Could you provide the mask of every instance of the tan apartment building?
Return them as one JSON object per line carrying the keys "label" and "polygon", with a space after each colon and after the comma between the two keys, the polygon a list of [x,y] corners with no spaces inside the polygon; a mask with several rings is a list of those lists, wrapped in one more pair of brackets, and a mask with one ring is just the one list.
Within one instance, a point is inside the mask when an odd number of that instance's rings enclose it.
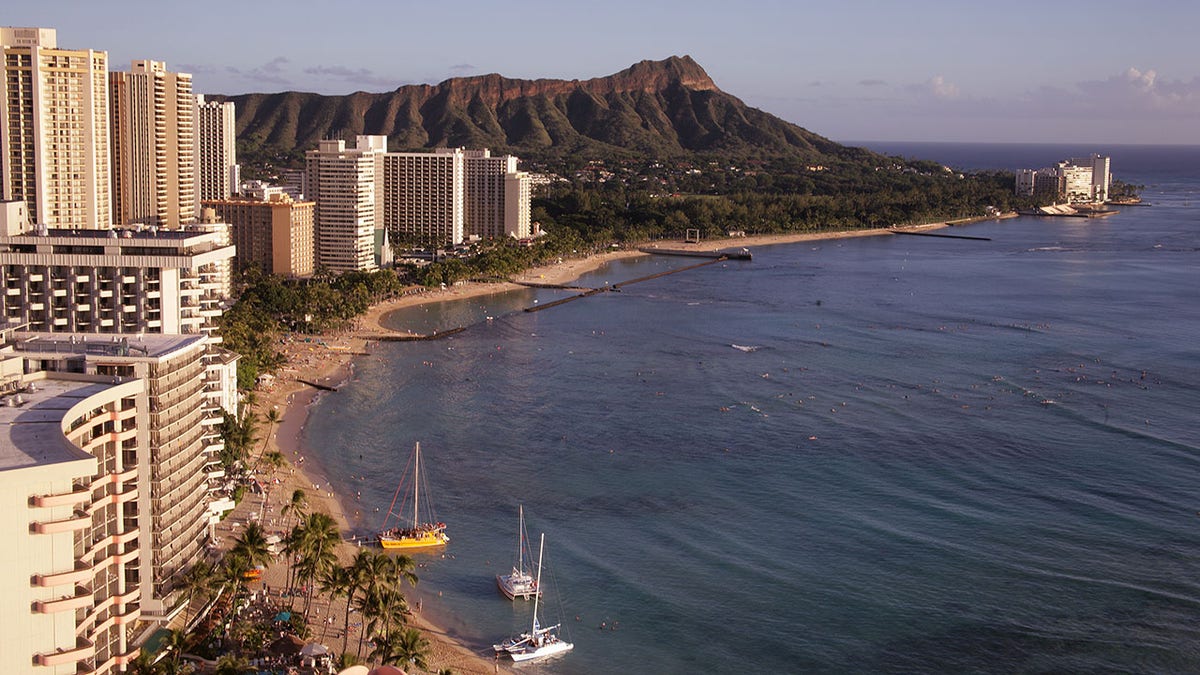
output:
{"label": "tan apartment building", "polygon": [[526,172],[513,172],[505,175],[504,182],[504,235],[518,239],[527,239],[533,235],[531,219],[532,191],[532,181],[530,175]]}
{"label": "tan apartment building", "polygon": [[169,72],[162,61],[134,60],[130,72],[110,72],[110,121],[111,127],[113,224],[117,226],[140,225],[176,229],[196,221],[198,213],[196,161],[196,106],[190,74]]}
{"label": "tan apartment building", "polygon": [[[531,184],[528,174],[517,171],[518,158],[509,155],[493,157],[488,149],[464,151],[464,230],[467,237],[476,236],[487,239],[497,239],[508,237],[522,239],[530,237],[530,206]],[[445,149],[437,149],[438,153],[450,152]]]}
{"label": "tan apartment building", "polygon": [[314,221],[315,203],[310,201],[294,201],[287,195],[280,192],[267,192],[265,200],[246,197],[223,200],[211,200],[203,202],[203,206],[214,210],[218,219],[229,225],[236,252],[233,264],[238,271],[257,266],[263,272],[288,277],[305,277],[313,275],[315,260]]}
{"label": "tan apartment building", "polygon": [[25,201],[31,222],[57,228],[74,229],[107,229],[111,223],[108,73],[107,52],[58,48],[55,29],[0,27],[0,47],[3,53],[4,105],[0,106],[0,199]]}
{"label": "tan apartment building", "polygon": [[457,148],[428,153],[388,153],[383,156],[383,225],[391,241],[401,246],[449,246],[461,244],[465,237],[464,224],[465,154],[462,149]]}
{"label": "tan apartment building", "polygon": [[352,148],[341,140],[320,141],[317,149],[306,152],[305,196],[315,202],[315,227],[317,264],[334,272],[375,269],[375,230],[381,221],[383,157],[386,150],[386,136],[358,136]]}
{"label": "tan apartment building", "polygon": [[196,94],[196,158],[197,196],[199,201],[229,199],[239,191],[239,175],[236,157],[236,134],[235,107],[233,102],[205,101],[204,96]]}

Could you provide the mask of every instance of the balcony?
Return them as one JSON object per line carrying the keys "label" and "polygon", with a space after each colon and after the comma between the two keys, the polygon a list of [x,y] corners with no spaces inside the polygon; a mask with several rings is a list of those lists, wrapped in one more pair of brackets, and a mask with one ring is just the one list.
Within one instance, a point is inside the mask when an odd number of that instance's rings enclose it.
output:
{"label": "balcony", "polygon": [[93,566],[81,561],[75,561],[75,570],[51,574],[35,574],[32,579],[33,585],[39,587],[51,587],[69,584],[79,584],[92,578],[96,572]]}
{"label": "balcony", "polygon": [[78,609],[91,606],[94,600],[92,592],[84,586],[76,585],[74,595],[48,601],[38,600],[33,603],[33,612],[41,614],[49,614]]}
{"label": "balcony", "polygon": [[81,661],[95,656],[95,644],[83,637],[76,637],[75,648],[48,654],[39,654],[34,657],[34,665],[45,666],[57,666]]}
{"label": "balcony", "polygon": [[56,521],[47,521],[45,522],[37,521],[30,523],[30,532],[37,534],[52,534],[77,531],[89,528],[91,525],[91,518],[90,514],[77,510],[72,518]]}
{"label": "balcony", "polygon": [[91,495],[91,490],[81,486],[75,486],[71,492],[65,493],[35,496],[31,498],[30,503],[33,507],[44,508],[72,505],[82,503],[88,501]]}

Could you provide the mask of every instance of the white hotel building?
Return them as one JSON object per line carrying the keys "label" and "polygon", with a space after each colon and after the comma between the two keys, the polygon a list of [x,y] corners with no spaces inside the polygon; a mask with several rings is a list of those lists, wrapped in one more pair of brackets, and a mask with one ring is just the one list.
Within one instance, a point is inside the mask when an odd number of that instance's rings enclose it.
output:
{"label": "white hotel building", "polygon": [[1018,195],[1045,195],[1054,199],[1061,199],[1071,204],[1092,203],[1103,203],[1108,201],[1111,185],[1110,157],[1097,154],[1081,158],[1072,158],[1058,162],[1055,166],[1036,170],[1026,169],[1017,172],[1015,190]]}
{"label": "white hotel building", "polygon": [[224,302],[230,295],[233,246],[229,245],[227,228],[175,230],[40,230],[40,235],[21,222],[21,202],[0,202],[0,319],[34,330],[55,332],[196,334],[213,333]]}
{"label": "white hotel building", "polygon": [[182,599],[179,575],[202,554],[210,513],[209,481],[219,470],[219,420],[208,400],[205,360],[210,339],[203,335],[107,336],[4,331],[0,348],[0,534],[8,544],[0,552],[0,628],[5,639],[0,654],[0,672],[113,673],[137,656],[135,630],[165,620]]}
{"label": "white hotel building", "polygon": [[386,136],[358,136],[353,147],[348,147],[343,140],[320,141],[317,149],[306,152],[305,196],[316,203],[315,222],[317,264],[335,272],[375,269],[375,229],[379,226],[382,203],[383,156],[386,151]]}

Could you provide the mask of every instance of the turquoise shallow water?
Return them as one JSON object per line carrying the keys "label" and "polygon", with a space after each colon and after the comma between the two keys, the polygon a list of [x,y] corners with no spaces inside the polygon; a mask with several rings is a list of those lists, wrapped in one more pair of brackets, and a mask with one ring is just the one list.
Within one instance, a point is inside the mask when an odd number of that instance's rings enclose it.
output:
{"label": "turquoise shallow water", "polygon": [[[757,248],[753,262],[711,265],[531,314],[515,310],[562,296],[550,291],[527,291],[393,315],[396,324],[419,329],[474,324],[447,341],[382,345],[359,364],[352,384],[319,401],[305,442],[341,494],[360,494],[365,532],[380,521],[415,441],[422,442],[435,507],[453,537],[445,556],[421,557],[423,607],[478,649],[528,624],[530,606],[502,599],[492,579],[512,562],[518,502],[525,505],[530,532],[545,532],[551,582],[546,620],[564,619],[576,650],[534,670],[569,673],[617,672],[1082,671],[1188,672],[1200,669],[1197,497],[1200,393],[1200,214],[1195,205],[1200,152],[1155,162],[1155,148],[1125,149],[1126,178],[1146,184],[1149,207],[1131,207],[1104,221],[1021,219],[971,226],[967,232],[993,241],[888,237]],[[590,286],[637,277],[686,262],[651,259],[622,262],[581,280]],[[1062,158],[1053,148],[1017,164],[1036,167]],[[1122,175],[1121,149],[1112,149],[1115,173]]]}

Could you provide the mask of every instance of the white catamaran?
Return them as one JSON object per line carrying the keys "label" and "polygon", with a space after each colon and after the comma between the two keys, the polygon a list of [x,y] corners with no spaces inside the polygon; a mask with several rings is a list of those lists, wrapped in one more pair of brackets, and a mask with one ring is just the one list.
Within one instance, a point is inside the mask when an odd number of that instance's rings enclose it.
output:
{"label": "white catamaran", "polygon": [[[539,659],[568,651],[573,648],[573,644],[559,639],[558,632],[561,624],[543,628],[539,626],[538,615],[540,593],[534,595],[535,601],[531,631],[509,639],[493,646],[497,655],[506,654],[517,662]],[[540,588],[542,561],[544,550],[544,532],[540,540],[536,585]]]}
{"label": "white catamaran", "polygon": [[[526,599],[540,594],[539,587],[536,579],[526,568],[526,552],[529,548],[529,544],[524,521],[522,504],[519,508],[518,550],[518,561],[510,574],[498,574],[496,578],[497,584],[502,593],[512,601],[518,597]],[[531,555],[528,562],[532,562]]]}

